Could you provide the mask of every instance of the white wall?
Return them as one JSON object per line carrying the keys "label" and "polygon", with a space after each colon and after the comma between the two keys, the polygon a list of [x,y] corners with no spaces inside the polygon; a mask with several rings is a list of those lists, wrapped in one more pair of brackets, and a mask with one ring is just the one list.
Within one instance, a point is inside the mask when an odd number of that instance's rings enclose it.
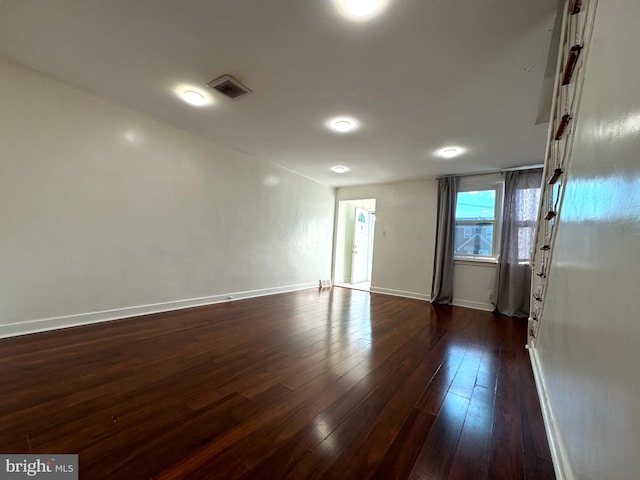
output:
{"label": "white wall", "polygon": [[636,0],[612,0],[598,3],[592,41],[587,62],[580,112],[574,121],[575,137],[564,200],[561,211],[544,310],[535,352],[547,390],[548,403],[556,417],[558,430],[568,456],[568,465],[577,479],[629,480],[640,476],[640,324],[638,320],[640,283],[640,98],[638,91],[640,76],[637,47],[640,43],[640,6]]}
{"label": "white wall", "polygon": [[0,336],[221,300],[228,295],[243,296],[317,285],[318,279],[330,277],[335,190],[197,137],[63,83],[7,62],[0,65]]}
{"label": "white wall", "polygon": [[334,260],[333,283],[342,283],[346,281],[350,278],[350,252],[347,247],[350,242],[350,237],[353,237],[349,233],[352,218],[349,214],[350,210],[347,203],[341,202],[337,207],[337,214],[335,226]]}
{"label": "white wall", "polygon": [[494,307],[491,301],[491,295],[495,288],[497,269],[496,263],[490,263],[467,261],[456,261],[454,262],[453,291],[453,305],[461,306],[488,311],[493,311]]}

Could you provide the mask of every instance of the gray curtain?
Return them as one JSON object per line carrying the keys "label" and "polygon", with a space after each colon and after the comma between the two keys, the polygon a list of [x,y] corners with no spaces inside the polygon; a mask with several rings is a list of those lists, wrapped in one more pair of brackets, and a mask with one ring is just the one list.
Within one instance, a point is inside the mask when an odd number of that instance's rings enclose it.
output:
{"label": "gray curtain", "polygon": [[454,238],[455,232],[455,213],[457,193],[457,177],[438,178],[438,189],[436,242],[431,295],[431,303],[444,304],[451,304],[453,297]]}
{"label": "gray curtain", "polygon": [[531,269],[530,260],[533,245],[542,177],[542,169],[511,171],[505,173],[505,192],[500,250],[496,287],[494,294],[494,302],[497,311],[506,315],[520,317],[528,317],[530,309]]}

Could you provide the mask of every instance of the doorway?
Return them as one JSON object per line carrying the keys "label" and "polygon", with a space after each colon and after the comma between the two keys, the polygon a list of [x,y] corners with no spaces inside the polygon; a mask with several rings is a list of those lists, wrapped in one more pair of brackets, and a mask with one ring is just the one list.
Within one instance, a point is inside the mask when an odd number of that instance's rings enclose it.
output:
{"label": "doorway", "polygon": [[340,201],[338,205],[338,212],[336,229],[334,269],[334,284],[338,286],[369,291],[371,286],[374,240],[376,199],[360,199],[356,200]]}

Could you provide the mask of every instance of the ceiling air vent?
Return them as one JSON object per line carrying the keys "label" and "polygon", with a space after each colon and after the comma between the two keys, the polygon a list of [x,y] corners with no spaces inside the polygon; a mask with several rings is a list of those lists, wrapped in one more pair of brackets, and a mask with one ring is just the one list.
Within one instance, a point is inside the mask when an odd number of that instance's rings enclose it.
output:
{"label": "ceiling air vent", "polygon": [[253,91],[247,87],[230,75],[223,75],[208,83],[208,86],[218,91],[229,98],[233,99]]}

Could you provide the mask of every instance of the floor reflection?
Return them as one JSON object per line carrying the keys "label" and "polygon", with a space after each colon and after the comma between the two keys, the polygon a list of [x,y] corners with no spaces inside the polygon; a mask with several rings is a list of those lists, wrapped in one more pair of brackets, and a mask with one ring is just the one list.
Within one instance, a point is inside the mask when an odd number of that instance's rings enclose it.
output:
{"label": "floor reflection", "polygon": [[369,366],[372,337],[370,306],[370,294],[364,292],[335,288],[330,292],[329,309],[326,314],[325,331],[325,347],[326,357],[325,362],[326,368],[340,376],[347,374],[356,366]]}

